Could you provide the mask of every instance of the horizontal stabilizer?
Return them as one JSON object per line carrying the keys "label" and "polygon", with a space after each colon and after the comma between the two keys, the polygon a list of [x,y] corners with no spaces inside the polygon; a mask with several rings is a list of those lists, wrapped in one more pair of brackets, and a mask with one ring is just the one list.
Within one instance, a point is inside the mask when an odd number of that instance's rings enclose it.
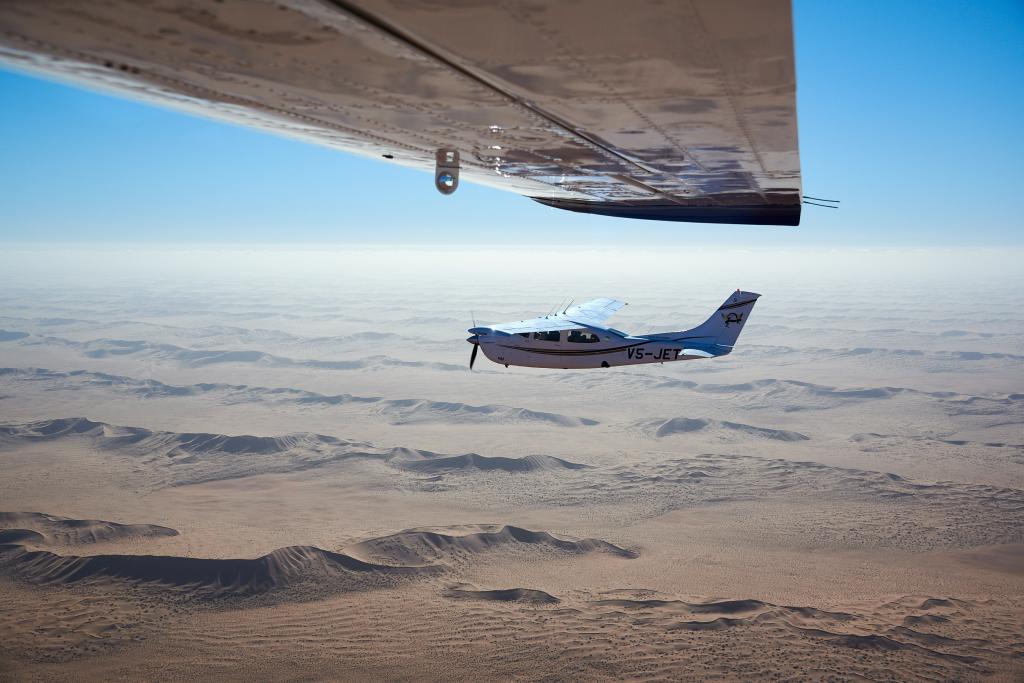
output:
{"label": "horizontal stabilizer", "polygon": [[[645,335],[647,339],[668,340],[684,343],[693,347],[694,355],[705,357],[711,357],[728,354],[735,344],[741,330],[748,319],[750,313],[760,294],[737,289],[703,324],[685,331]],[[706,351],[695,348],[699,346],[711,351]],[[684,353],[690,353],[689,349]]]}

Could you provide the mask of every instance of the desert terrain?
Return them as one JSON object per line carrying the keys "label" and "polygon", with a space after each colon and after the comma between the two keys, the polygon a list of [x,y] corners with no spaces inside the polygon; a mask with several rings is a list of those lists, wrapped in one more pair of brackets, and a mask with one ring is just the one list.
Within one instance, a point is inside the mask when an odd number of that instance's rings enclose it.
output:
{"label": "desert terrain", "polygon": [[[0,678],[8,680],[226,679],[231,680],[1024,680],[1024,327],[1018,254],[995,250],[640,248],[340,248],[88,247],[5,250],[0,259]],[[737,287],[762,293],[732,355],[718,359],[583,371],[505,368],[480,357],[470,373],[466,328],[546,313],[570,298],[616,297],[630,303],[609,323],[635,334],[699,325]]]}

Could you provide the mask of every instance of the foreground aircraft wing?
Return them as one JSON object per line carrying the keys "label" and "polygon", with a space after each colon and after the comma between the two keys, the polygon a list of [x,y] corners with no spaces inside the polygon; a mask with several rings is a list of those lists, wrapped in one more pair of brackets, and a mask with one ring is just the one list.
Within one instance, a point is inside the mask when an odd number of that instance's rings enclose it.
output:
{"label": "foreground aircraft wing", "polygon": [[490,329],[512,334],[534,332],[577,329],[581,327],[601,327],[607,319],[624,306],[624,302],[608,298],[600,298],[567,308],[562,312],[545,316],[520,321],[489,326]]}
{"label": "foreground aircraft wing", "polygon": [[556,2],[467,0],[142,0],[4,0],[0,5],[0,62],[406,166],[433,171],[439,151],[458,151],[461,179],[518,193],[557,208],[621,217],[718,223],[799,224],[802,197],[797,135],[792,19],[789,0],[560,0]]}

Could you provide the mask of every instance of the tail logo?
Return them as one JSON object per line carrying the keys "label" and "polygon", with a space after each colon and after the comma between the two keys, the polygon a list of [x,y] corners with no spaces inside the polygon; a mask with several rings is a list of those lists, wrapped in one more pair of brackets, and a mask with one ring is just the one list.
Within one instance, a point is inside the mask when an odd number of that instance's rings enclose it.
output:
{"label": "tail logo", "polygon": [[729,314],[722,313],[723,320],[726,327],[733,323],[740,325],[742,324],[744,315],[743,313],[730,312]]}

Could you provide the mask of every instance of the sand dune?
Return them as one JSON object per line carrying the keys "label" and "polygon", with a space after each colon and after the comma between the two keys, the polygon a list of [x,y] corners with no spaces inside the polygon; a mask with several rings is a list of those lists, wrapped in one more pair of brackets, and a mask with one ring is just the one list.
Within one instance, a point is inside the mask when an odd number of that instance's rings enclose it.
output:
{"label": "sand dune", "polygon": [[[970,342],[974,344],[981,342],[995,343],[1010,348],[1019,348],[1009,330],[991,331],[991,321],[982,320],[944,319],[916,320],[911,317],[887,317],[883,320],[888,324],[884,326],[873,326],[883,321],[866,321],[861,326],[851,327],[842,324],[854,322],[851,318],[836,320],[829,324],[803,324],[812,322],[793,317],[775,318],[769,323],[763,323],[761,328],[767,338],[778,339],[783,342],[797,337],[833,340],[833,343],[855,343],[859,346],[875,346],[879,344],[906,344],[908,339],[920,344],[948,345],[952,341],[959,343]],[[976,322],[979,328],[971,330],[946,327],[950,325],[962,325]],[[905,325],[899,327],[893,324]]]}
{"label": "sand dune", "polygon": [[449,424],[488,422],[498,424],[522,422],[540,423],[562,427],[572,427],[591,426],[598,424],[597,420],[509,406],[491,404],[479,406],[456,402],[446,402],[410,399],[379,401],[380,412],[388,416],[392,424],[410,424],[432,422],[442,422]]}
{"label": "sand dune", "polygon": [[489,457],[472,453],[462,455],[436,458],[402,463],[399,466],[405,469],[423,472],[456,471],[463,470],[481,470],[485,471],[498,470],[509,472],[529,472],[545,470],[572,469],[581,469],[587,466],[551,456],[533,455],[519,458]]}
{"label": "sand dune", "polygon": [[838,407],[902,397],[918,398],[928,401],[943,403],[970,401],[979,402],[991,401],[1004,406],[1011,404],[1005,394],[990,397],[974,396],[961,396],[951,392],[927,392],[911,388],[885,386],[843,388],[800,381],[769,378],[734,384],[700,384],[692,381],[672,380],[661,382],[654,388],[678,389],[682,388],[696,393],[738,398],[746,407],[760,409],[778,408],[787,412],[806,411],[823,411]]}
{"label": "sand dune", "polygon": [[20,340],[30,336],[29,333],[17,331],[0,330],[0,342],[7,342]]}
{"label": "sand dune", "polygon": [[314,581],[347,590],[355,590],[392,583],[391,579],[434,571],[430,568],[418,568],[372,565],[343,554],[329,552],[318,548],[297,546],[280,549],[254,559],[213,559],[186,557],[135,555],[62,556],[48,551],[32,551],[17,545],[0,546],[0,566],[20,578],[37,584],[64,585],[108,579],[176,588],[197,597],[249,596],[289,587],[302,581]]}
{"label": "sand dune", "polygon": [[700,393],[729,395],[734,394],[754,395],[762,399],[770,397],[788,402],[807,400],[809,397],[815,399],[811,406],[818,408],[823,408],[835,403],[822,405],[820,398],[835,399],[839,401],[852,401],[886,399],[906,392],[919,393],[912,389],[893,387],[851,388],[840,388],[799,381],[769,378],[734,384],[704,384],[679,380],[662,382],[658,387],[665,388],[684,388]]}
{"label": "sand dune", "polygon": [[[145,341],[154,342],[158,340],[177,339],[205,344],[230,344],[235,345],[272,343],[276,346],[292,346],[297,348],[320,347],[334,347],[340,349],[361,345],[373,345],[389,342],[425,344],[437,344],[437,341],[417,336],[385,331],[365,330],[343,335],[299,335],[280,329],[217,324],[187,326],[128,319],[112,320],[90,320],[79,318],[32,318],[0,316],[0,324],[23,327],[21,335],[40,334],[39,330],[45,330],[42,336],[56,328],[64,335],[72,334],[79,338],[88,333],[95,334],[104,331],[116,331],[121,334],[132,334],[145,335]],[[416,325],[415,318],[398,323]],[[374,322],[364,318],[362,322]]]}
{"label": "sand dune", "polygon": [[[1024,490],[980,484],[918,481],[887,472],[830,466],[818,462],[763,458],[738,454],[707,453],[682,459],[656,455],[584,468],[569,460],[547,456],[520,457],[440,454],[426,449],[386,447],[313,433],[267,436],[163,432],[72,418],[0,427],[0,441],[5,448],[79,438],[96,450],[101,462],[107,453],[126,458],[137,486],[153,490],[271,474],[287,474],[332,467],[331,473],[354,472],[381,491],[423,491],[440,500],[457,500],[462,491],[496,496],[510,505],[571,507],[583,504],[620,505],[642,496],[644,517],[654,517],[667,511],[755,499],[780,505],[800,501],[828,501],[829,515],[806,514],[775,523],[771,516],[756,523],[781,526],[772,533],[802,529],[805,540],[825,544],[841,542],[848,547],[901,547],[918,551],[1024,543]],[[790,435],[762,434],[700,421],[683,427],[704,430],[734,447],[737,439],[762,439],[766,443],[792,444]],[[874,505],[872,514],[887,514],[886,506],[899,504],[900,528],[835,514],[835,505]],[[530,476],[529,486],[509,486],[508,475]],[[460,472],[439,484],[434,478]]]}
{"label": "sand dune", "polygon": [[250,364],[268,367],[289,368],[303,368],[340,371],[370,369],[385,367],[418,368],[446,371],[469,372],[468,366],[432,361],[411,361],[378,354],[360,358],[335,360],[308,358],[293,358],[256,350],[210,349],[197,349],[140,340],[102,339],[79,341],[59,337],[30,335],[22,336],[17,336],[7,340],[34,346],[51,346],[74,351],[89,359],[101,359],[127,357],[168,362],[191,368],[220,364]]}
{"label": "sand dune", "polygon": [[299,433],[275,436],[235,435],[156,431],[138,427],[120,426],[74,417],[11,425],[0,425],[0,446],[15,447],[21,444],[52,441],[68,438],[83,439],[97,450],[145,458],[147,462],[156,465],[160,474],[157,486],[173,486],[275,473],[296,472],[352,460],[377,461],[409,472],[494,471],[521,473],[581,470],[586,466],[548,455],[530,455],[516,458],[483,456],[475,453],[452,455],[405,447],[382,448],[368,443],[319,434]]}
{"label": "sand dune", "polygon": [[365,414],[379,414],[395,425],[441,422],[451,424],[530,422],[563,427],[593,426],[599,424],[598,420],[498,404],[474,405],[461,402],[432,401],[427,399],[370,397],[347,394],[328,395],[292,388],[276,388],[218,383],[205,383],[177,386],[149,379],[140,379],[88,371],[60,372],[35,368],[30,369],[0,368],[0,381],[33,383],[57,390],[101,389],[142,398],[167,398],[198,397],[211,398],[226,406],[246,403],[309,407],[340,408]]}
{"label": "sand dune", "polygon": [[[1024,458],[1024,443],[984,442],[973,442],[969,440],[932,437],[911,437],[889,434],[865,433],[851,435],[850,440],[859,444],[865,444],[875,448],[880,447],[887,443],[895,442],[901,444],[912,441],[924,444],[938,444],[950,446],[979,447],[986,448],[1005,449],[1010,452],[1010,457],[1018,459]],[[1024,425],[1024,419],[1019,424]]]}
{"label": "sand dune", "polygon": [[10,447],[25,444],[79,438],[98,451],[143,461],[151,466],[144,480],[149,488],[160,488],[273,473],[296,472],[353,459],[386,460],[395,455],[391,449],[378,448],[370,444],[326,435],[304,433],[270,436],[164,432],[137,427],[118,426],[77,417],[42,421],[20,425],[0,425],[0,443]]}
{"label": "sand dune", "polygon": [[1024,409],[1024,393],[1008,393],[973,394],[950,391],[926,391],[910,387],[881,386],[841,387],[787,379],[768,378],[736,383],[703,383],[687,380],[647,375],[616,376],[611,379],[597,375],[564,376],[562,381],[587,385],[597,384],[620,383],[648,391],[654,390],[685,391],[698,395],[718,397],[748,409],[765,410],[780,410],[784,412],[824,411],[846,406],[855,406],[901,398],[939,407],[949,415],[999,415]]}
{"label": "sand dune", "polygon": [[183,433],[156,431],[138,427],[120,426],[90,420],[82,416],[41,421],[20,425],[0,425],[0,439],[10,442],[49,440],[70,437],[87,437],[101,449],[132,451],[142,454],[162,453],[172,457],[188,454],[215,454],[254,455],[277,454],[302,448],[312,451],[350,446],[356,443],[330,436],[304,433],[272,437],[245,435],[234,436],[206,433]]}
{"label": "sand dune", "polygon": [[676,599],[660,599],[646,598],[640,599],[618,598],[606,598],[594,602],[595,605],[621,608],[631,610],[649,610],[654,609],[676,613],[727,615],[758,612],[769,606],[765,603],[758,600],[724,600],[701,603],[687,602]]}
{"label": "sand dune", "polygon": [[[9,338],[0,341],[31,346],[51,346],[76,352],[89,359],[99,359],[128,356],[178,364],[192,368],[232,363],[284,368],[306,368],[326,370],[358,370],[385,367],[420,368],[447,371],[468,371],[468,366],[434,361],[407,360],[381,355],[350,359],[293,358],[256,349],[199,349],[149,341],[102,338],[82,341],[52,336],[27,334],[16,329],[4,332]],[[913,367],[925,372],[951,373],[996,370],[1019,371],[1024,365],[1024,354],[962,350],[935,351],[931,350],[872,347],[838,348],[748,344],[744,348],[744,354],[752,361],[770,361],[775,367],[812,363],[843,362],[880,367]],[[697,367],[703,372],[721,370],[720,366],[706,364]]]}
{"label": "sand dune", "polygon": [[[254,559],[219,559],[149,555],[107,554],[87,556],[61,555],[54,552],[28,548],[47,542],[41,534],[25,529],[0,529],[0,570],[35,584],[61,585],[112,580],[173,588],[192,597],[251,596],[287,588],[306,582],[337,590],[358,590],[392,584],[395,579],[432,576],[445,571],[452,563],[464,563],[481,554],[527,549],[568,556],[589,553],[605,553],[624,558],[636,558],[636,553],[601,540],[560,538],[544,531],[533,531],[511,526],[476,525],[437,530],[412,529],[355,543],[337,553],[310,546],[285,547]],[[152,525],[127,525],[91,520],[72,520],[39,513],[0,513],[0,524],[38,524],[49,530],[68,528],[81,533],[73,539],[78,542],[145,536],[177,535],[175,530]],[[481,599],[541,602],[541,591],[510,592],[483,592]]]}
{"label": "sand dune", "polygon": [[371,539],[346,547],[346,552],[369,562],[415,566],[462,561],[477,554],[516,547],[573,555],[597,552],[624,558],[636,558],[637,553],[598,539],[574,539],[560,538],[543,531],[532,531],[509,525],[468,525],[455,530],[450,528],[436,529],[411,529],[393,535]]}
{"label": "sand dune", "polygon": [[29,546],[38,546],[46,543],[45,537],[40,533],[33,530],[17,528],[0,529],[0,545],[15,544]]}
{"label": "sand dune", "polygon": [[531,605],[552,605],[561,602],[558,598],[540,590],[521,588],[495,589],[479,589],[469,584],[453,584],[445,588],[443,595],[448,598],[456,599],[507,602],[512,602]]}
{"label": "sand dune", "polygon": [[755,345],[752,350],[780,357],[797,351],[806,361],[807,356],[815,357],[852,358],[871,360],[906,359],[920,359],[924,361],[938,361],[965,360],[970,361],[993,360],[1003,360],[1017,362],[1024,361],[1024,355],[1008,353],[948,350],[936,351],[908,348],[862,347],[842,348],[774,346],[761,346]]}
{"label": "sand dune", "polygon": [[910,369],[916,372],[931,373],[969,373],[987,371],[1020,372],[1024,364],[1024,354],[962,350],[930,350],[910,348],[860,347],[846,348],[773,346],[755,345],[744,351],[750,358],[770,362],[779,367],[813,363],[847,365],[852,368],[891,369]]}
{"label": "sand dune", "polygon": [[[178,535],[176,529],[150,524],[123,524],[109,521],[73,519],[35,512],[0,512],[0,527],[21,527],[32,530],[38,536],[33,542],[34,546],[43,543],[70,544],[81,544],[138,538],[149,538]],[[4,542],[15,542],[8,540]]]}
{"label": "sand dune", "polygon": [[[760,528],[760,533],[798,533],[805,543],[828,545],[842,542],[844,547],[895,547],[914,552],[1024,543],[1024,490],[978,484],[915,481],[890,473],[830,466],[811,461],[795,461],[726,454],[702,454],[695,457],[663,459],[614,467],[607,470],[608,483],[592,478],[587,482],[567,482],[561,496],[582,494],[584,488],[596,501],[641,494],[654,511],[664,511],[755,499],[767,504],[776,501],[784,507],[799,501],[805,505],[818,501],[829,513],[818,513],[813,507],[776,521],[772,516],[748,521],[747,528]],[[860,511],[848,517],[837,512],[843,504]],[[872,515],[880,515],[899,520],[898,524],[881,523]]]}
{"label": "sand dune", "polygon": [[[960,617],[964,611],[981,607],[968,601],[926,597],[914,606],[914,597],[903,598],[898,603],[833,610],[826,610],[805,606],[780,605],[753,599],[740,599],[694,602],[668,597],[628,597],[637,591],[611,591],[588,603],[605,616],[641,614],[644,625],[657,624],[670,630],[704,631],[725,629],[743,626],[765,629],[783,628],[801,636],[824,640],[831,645],[859,650],[910,651],[932,657],[964,664],[974,664],[994,646],[991,640],[946,636],[914,629],[910,625],[924,626],[949,623],[951,616]],[[938,608],[942,613],[931,613]]]}
{"label": "sand dune", "polygon": [[150,379],[139,379],[99,372],[83,370],[57,371],[40,368],[0,368],[0,377],[7,383],[29,383],[44,386],[46,390],[69,391],[79,391],[93,389],[112,389],[123,395],[141,398],[183,397],[200,395],[205,392],[219,389],[230,390],[245,389],[245,387],[223,384],[207,383],[183,386],[176,386]]}
{"label": "sand dune", "polygon": [[724,437],[737,433],[747,436],[786,442],[804,441],[811,438],[798,432],[766,428],[727,421],[712,420],[705,418],[674,417],[676,418],[646,420],[635,425],[643,431],[658,438],[698,432]]}

